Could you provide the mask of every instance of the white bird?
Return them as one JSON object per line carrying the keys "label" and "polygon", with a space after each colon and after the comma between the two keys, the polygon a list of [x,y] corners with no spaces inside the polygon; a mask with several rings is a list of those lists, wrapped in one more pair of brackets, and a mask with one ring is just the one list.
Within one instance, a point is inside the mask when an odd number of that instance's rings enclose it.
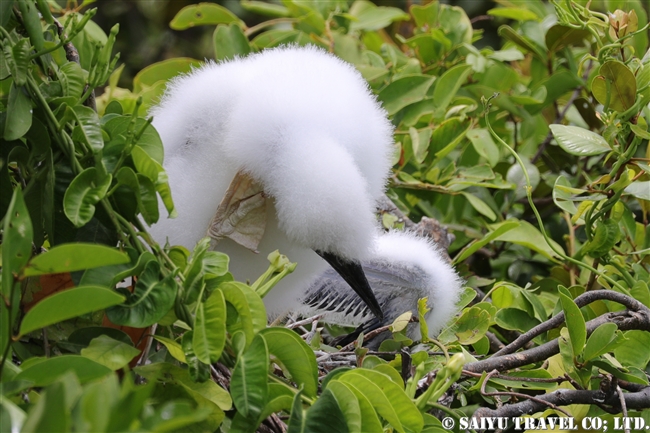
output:
{"label": "white bird", "polygon": [[[165,168],[168,174],[178,215],[176,219],[161,220],[151,228],[154,238],[191,248],[204,236],[235,176],[243,172],[260,185],[263,192],[273,203],[265,209],[267,225],[255,252],[226,237],[215,248],[231,256],[230,270],[236,279],[253,281],[268,268],[267,254],[277,249],[299,264],[294,272],[284,278],[264,299],[269,315],[273,317],[290,310],[299,310],[311,283],[330,268],[323,257],[342,275],[375,316],[382,318],[380,307],[361,269],[360,263],[390,262],[395,252],[385,242],[390,238],[380,234],[374,213],[376,202],[383,194],[390,167],[389,156],[393,150],[392,126],[362,77],[353,67],[330,54],[313,47],[282,47],[226,62],[208,64],[171,82],[160,103],[151,113],[165,148]],[[404,264],[394,276],[418,268],[424,270],[419,258],[405,250]],[[446,286],[446,281],[441,287],[455,299],[459,285]]]}

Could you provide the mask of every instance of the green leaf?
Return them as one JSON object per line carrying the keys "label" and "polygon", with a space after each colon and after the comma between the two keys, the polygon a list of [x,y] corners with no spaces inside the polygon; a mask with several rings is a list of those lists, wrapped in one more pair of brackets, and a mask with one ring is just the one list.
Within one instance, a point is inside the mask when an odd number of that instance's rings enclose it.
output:
{"label": "green leaf", "polygon": [[546,45],[550,52],[554,52],[558,51],[567,46],[578,46],[585,43],[584,41],[592,38],[592,33],[587,29],[572,28],[561,24],[554,24],[547,32],[545,38]]}
{"label": "green leaf", "polygon": [[268,392],[269,354],[265,340],[261,335],[257,335],[251,344],[237,361],[232,374],[230,389],[234,404],[237,409],[244,417],[257,418],[266,404]]}
{"label": "green leaf", "polygon": [[569,295],[568,290],[561,285],[559,288],[559,296],[565,316],[566,326],[568,330],[574,355],[575,356],[581,355],[585,346],[587,332],[586,331],[585,320],[580,310],[573,300]]}
{"label": "green leaf", "polygon": [[[266,327],[259,329],[254,329],[251,313],[247,297],[240,287],[245,285],[241,283],[232,283],[228,282],[220,285],[216,291],[220,291],[228,304],[232,305],[237,312],[237,321],[228,325],[228,329],[231,334],[241,329],[245,336],[247,346],[251,343],[256,332]],[[259,297],[255,292],[251,290],[253,293]],[[266,326],[266,318],[265,323]]]}
{"label": "green leaf", "polygon": [[173,306],[176,298],[178,287],[172,274],[160,280],[160,264],[155,261],[148,261],[136,284],[134,294],[124,289],[120,292],[128,298],[124,304],[112,307],[106,310],[106,314],[110,321],[115,324],[141,328],[147,327],[161,320]]}
{"label": "green leaf", "polygon": [[20,330],[20,335],[24,335],[35,330],[72,318],[95,311],[101,310],[123,302],[125,298],[116,292],[107,288],[95,286],[83,286],[60,291],[44,299],[35,305],[25,316],[22,322]]}
{"label": "green leaf", "polygon": [[5,140],[8,141],[16,140],[25,135],[32,125],[32,110],[31,101],[24,87],[12,83],[9,92],[9,96],[6,115],[5,126],[3,134]]}
{"label": "green leaf", "polygon": [[103,377],[109,374],[112,374],[112,370],[103,365],[82,356],[74,355],[62,355],[47,359],[31,364],[18,374],[14,380],[27,380],[33,382],[34,386],[39,387],[43,387],[55,382],[62,375],[69,371],[74,373],[82,385],[86,383]]}
{"label": "green leaf", "polygon": [[460,192],[469,202],[475,210],[486,217],[492,221],[496,220],[497,216],[491,208],[482,200],[476,196],[470,193],[466,192]]}
{"label": "green leaf", "polygon": [[212,381],[207,381],[200,383],[195,382],[191,378],[188,370],[172,364],[160,362],[156,362],[145,366],[135,368],[135,372],[150,381],[155,380],[165,383],[177,384],[183,387],[199,404],[204,402],[200,400],[206,400],[214,404],[221,410],[230,410],[232,407],[232,401],[228,392]]}
{"label": "green leaf", "polygon": [[[332,380],[327,387],[328,389],[335,383],[340,384],[352,392],[357,399],[359,410],[361,417],[361,429],[357,430],[350,428],[350,431],[358,431],[366,433],[382,433],[384,430],[377,414],[371,402],[365,393],[358,387],[350,383],[346,383]],[[339,401],[343,401],[339,396],[338,388],[336,385],[331,389]],[[347,409],[343,415],[347,415]]]}
{"label": "green leaf", "polygon": [[[493,240],[498,241],[504,241],[513,243],[524,246],[543,255],[551,260],[555,260],[556,253],[548,244],[539,230],[531,224],[526,221],[521,220],[519,226],[502,234]],[[549,241],[557,251],[564,253],[563,248],[553,240],[549,238]]]}
{"label": "green leaf", "polygon": [[481,248],[508,231],[509,231],[519,226],[519,222],[515,220],[509,220],[493,225],[490,230],[482,239],[474,241],[462,250],[453,260],[454,263],[459,263],[466,259]]}
{"label": "green leaf", "polygon": [[169,24],[173,30],[185,30],[196,26],[205,25],[211,25],[235,23],[239,26],[244,27],[244,23],[234,14],[224,7],[213,3],[198,3],[198,4],[186,6],[177,13]]}
{"label": "green leaf", "polygon": [[151,180],[154,184],[156,190],[160,196],[169,214],[169,218],[174,218],[176,213],[172,199],[171,192],[168,182],[168,177],[161,164],[148,155],[145,150],[137,146],[132,149],[131,155],[137,171]]}
{"label": "green leaf", "polygon": [[333,393],[327,388],[309,409],[306,413],[302,431],[306,433],[328,433],[335,432],[346,433],[350,431],[344,414]]}
{"label": "green leaf", "polygon": [[486,311],[478,307],[471,307],[473,308],[466,309],[456,321],[452,327],[452,330],[460,343],[465,345],[474,343],[480,340],[485,335],[490,325],[490,314]]}
{"label": "green leaf", "polygon": [[187,363],[186,357],[180,344],[173,340],[161,336],[155,335],[153,338],[160,342],[166,347],[170,355],[179,361],[183,363]]}
{"label": "green leaf", "polygon": [[498,30],[499,36],[514,43],[525,50],[537,56],[540,60],[545,61],[545,55],[541,47],[534,42],[530,39],[517,33],[514,29],[506,25],[502,25]]}
{"label": "green leaf", "polygon": [[128,263],[130,260],[128,255],[113,248],[98,244],[80,243],[70,243],[57,246],[48,251],[33,258],[23,272],[23,276],[33,276],[58,273],[71,272],[103,266],[115,265]]}
{"label": "green leaf", "polygon": [[238,56],[244,56],[250,53],[251,49],[248,39],[244,34],[240,26],[235,24],[227,25],[220,24],[215,30],[213,38],[215,53],[215,59],[219,61],[228,59],[232,59]]}
{"label": "green leaf", "polygon": [[226,306],[224,297],[222,291],[216,290],[205,301],[199,303],[196,313],[196,318],[192,342],[195,353],[199,360],[207,364],[217,363],[224,348],[226,337]]}
{"label": "green leaf", "polygon": [[[6,61],[16,86],[25,86],[27,79],[27,75],[28,69],[31,63],[29,59],[31,48],[28,38],[22,38],[12,47],[7,43],[4,48]],[[7,3],[11,6],[11,1]]]}
{"label": "green leaf", "polygon": [[85,84],[84,72],[81,66],[75,62],[68,62],[61,66],[57,74],[62,86],[64,96],[69,96],[74,98],[74,101],[78,101],[81,97],[83,93]]}
{"label": "green leaf", "polygon": [[362,369],[357,369],[346,372],[335,379],[358,388],[363,393],[364,393],[373,406],[381,416],[385,419],[399,432],[412,431],[421,431],[423,427],[423,419],[421,414],[411,399],[406,395],[404,391],[387,376],[383,374],[372,370]]}
{"label": "green leaf", "polygon": [[614,349],[610,345],[616,338],[616,332],[618,328],[615,323],[604,323],[596,328],[592,334],[589,337],[587,341],[582,356],[582,360],[588,361]]}
{"label": "green leaf", "polygon": [[499,161],[499,157],[500,153],[498,147],[494,142],[490,133],[486,128],[475,128],[470,130],[466,134],[467,138],[470,140],[475,150],[488,161],[489,165],[494,168]]}
{"label": "green leaf", "polygon": [[81,355],[107,367],[113,370],[118,370],[128,365],[131,360],[142,351],[130,345],[120,341],[115,340],[105,335],[102,335],[92,340],[87,348],[81,349]]}
{"label": "green leaf", "polygon": [[286,7],[279,4],[267,3],[262,1],[248,0],[241,0],[240,4],[242,8],[250,12],[266,16],[275,17],[286,17],[290,16],[290,12]]}
{"label": "green leaf", "polygon": [[626,111],[634,105],[637,93],[636,82],[636,78],[630,69],[624,64],[618,61],[610,60],[602,64],[599,70],[599,75],[595,76],[591,84],[591,89],[596,99],[608,109],[620,112]]}
{"label": "green leaf", "polygon": [[608,254],[619,240],[621,235],[618,223],[612,219],[606,219],[598,222],[592,239],[583,245],[583,251],[593,257],[602,257]]}
{"label": "green leaf", "polygon": [[354,432],[369,431],[367,430],[362,430],[362,415],[359,402],[354,393],[347,384],[339,381],[330,381],[325,391],[331,392],[333,396],[336,400],[341,411],[342,411],[349,431]]}
{"label": "green leaf", "polygon": [[0,395],[0,430],[10,432],[19,432],[21,429],[26,419],[26,413],[8,398]]}
{"label": "green leaf", "polygon": [[472,67],[469,65],[457,65],[446,71],[436,82],[433,94],[433,100],[436,107],[436,111],[439,115],[443,114],[462,85],[472,71]]}
{"label": "green leaf", "polygon": [[2,294],[5,299],[10,299],[10,293],[14,283],[14,275],[20,275],[22,269],[29,260],[32,253],[32,244],[33,230],[27,207],[24,200],[21,188],[14,188],[13,195],[8,209],[4,218],[2,248]]}
{"label": "green leaf", "polygon": [[525,332],[541,323],[537,319],[533,317],[527,312],[518,308],[502,308],[497,313],[495,317],[495,322],[501,327],[505,329],[518,331],[521,332]]}
{"label": "green leaf", "polygon": [[95,212],[95,204],[104,198],[110,186],[113,177],[109,174],[97,182],[97,169],[93,167],[86,169],[73,179],[65,193],[63,202],[65,214],[72,223],[77,227],[83,226],[91,220]]}
{"label": "green leaf", "polygon": [[495,8],[488,10],[488,15],[510,19],[520,21],[539,21],[540,19],[535,13],[527,9],[514,7],[502,7],[500,8]]}
{"label": "green leaf", "polygon": [[117,173],[116,178],[119,184],[129,187],[135,195],[138,205],[138,209],[146,223],[150,225],[158,221],[159,217],[158,203],[155,188],[153,182],[148,178],[143,175],[135,173],[130,167],[124,166]]}
{"label": "green leaf", "polygon": [[274,327],[261,330],[258,335],[264,336],[269,353],[276,357],[279,362],[287,369],[291,376],[292,380],[300,386],[303,386],[303,390],[308,397],[316,397],[318,386],[318,368],[313,350],[302,340],[298,334],[291,330],[284,328]]}
{"label": "green leaf", "polygon": [[412,75],[400,78],[394,81],[387,86],[379,93],[378,98],[383,104],[384,109],[391,115],[395,114],[401,109],[413,103],[420,101],[426,97],[426,92],[433,83],[436,77],[426,75]]}
{"label": "green leaf", "polygon": [[32,406],[27,416],[27,419],[23,426],[22,432],[37,432],[41,433],[56,432],[65,432],[70,431],[70,426],[71,422],[70,411],[66,406],[66,396],[64,383],[57,382],[45,389],[34,406]]}
{"label": "green leaf", "polygon": [[368,1],[362,0],[357,0],[352,6],[350,10],[350,15],[357,19],[351,22],[350,27],[351,30],[358,30],[373,31],[385,28],[393,22],[407,20],[411,17],[401,9],[393,7],[386,7],[376,6]]}
{"label": "green leaf", "polygon": [[437,161],[445,156],[460,144],[465,138],[472,124],[466,119],[462,119],[459,117],[453,117],[441,122],[433,132],[429,151],[425,159],[424,164],[430,167]]}
{"label": "green leaf", "polygon": [[549,126],[558,144],[568,153],[579,156],[587,156],[596,155],[611,151],[609,144],[601,135],[580,127],[555,124]]}
{"label": "green leaf", "polygon": [[101,151],[104,145],[99,118],[96,112],[92,109],[88,107],[77,105],[73,109],[80,124],[75,127],[72,138],[76,141],[82,141],[95,153]]}
{"label": "green leaf", "polygon": [[575,192],[579,194],[583,192],[582,190],[577,190],[571,187],[569,180],[564,175],[559,175],[555,182],[552,195],[554,203],[560,208],[572,215],[577,214],[577,209],[573,201]]}
{"label": "green leaf", "polygon": [[[133,80],[133,93],[140,94],[154,88],[160,81],[165,82],[174,77],[180,74],[191,72],[192,68],[198,67],[202,65],[201,61],[195,59],[183,57],[177,57],[152,64],[144,68],[136,74]],[[159,163],[162,161],[156,159]]]}
{"label": "green leaf", "polygon": [[639,199],[644,200],[650,201],[650,181],[636,181],[626,187],[624,191],[629,194]]}

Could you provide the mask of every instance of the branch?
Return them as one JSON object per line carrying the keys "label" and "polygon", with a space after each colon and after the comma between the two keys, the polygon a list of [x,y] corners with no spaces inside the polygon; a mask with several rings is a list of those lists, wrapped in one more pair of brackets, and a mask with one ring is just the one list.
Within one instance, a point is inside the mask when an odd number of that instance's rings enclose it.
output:
{"label": "branch", "polygon": [[[620,411],[621,407],[618,393],[613,393],[609,395],[600,390],[571,390],[561,389],[551,393],[537,396],[535,400],[528,400],[517,403],[507,405],[497,409],[481,408],[474,413],[473,417],[477,418],[488,417],[512,417],[539,412],[547,409],[549,404],[559,406],[563,406],[575,404],[585,404],[590,405],[598,403],[607,405]],[[628,409],[645,409],[650,408],[650,387],[645,387],[641,391],[629,393],[623,393],[625,404]],[[544,401],[542,404],[536,400]]]}
{"label": "branch", "polygon": [[[598,290],[585,293],[575,298],[574,302],[580,308],[593,302],[604,299],[616,302],[622,304],[632,311],[643,312],[650,317],[650,309],[632,297],[610,290]],[[533,328],[520,336],[512,342],[494,354],[493,356],[500,356],[512,353],[521,348],[528,342],[537,336],[559,326],[565,322],[565,317],[563,311],[561,313]]]}
{"label": "branch", "polygon": [[[485,360],[473,362],[465,365],[464,369],[473,372],[481,373],[479,372],[495,370],[503,371],[542,361],[560,352],[559,347],[558,338],[528,350],[512,354],[498,356],[494,356]],[[650,331],[650,310],[644,306],[644,311],[627,311],[607,313],[586,323],[587,334],[589,335],[599,326],[605,323],[615,323],[619,330],[630,330],[634,329]]]}

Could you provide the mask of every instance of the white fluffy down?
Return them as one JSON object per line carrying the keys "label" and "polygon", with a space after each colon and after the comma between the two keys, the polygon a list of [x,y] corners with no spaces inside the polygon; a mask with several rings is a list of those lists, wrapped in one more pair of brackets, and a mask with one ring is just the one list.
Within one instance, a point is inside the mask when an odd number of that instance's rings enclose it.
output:
{"label": "white fluffy down", "polygon": [[[453,316],[457,311],[455,306],[459,298],[463,282],[448,262],[444,259],[437,246],[431,241],[408,232],[401,232],[393,231],[376,238],[373,254],[373,260],[383,263],[388,269],[392,268],[396,270],[422,276],[422,281],[418,284],[421,291],[418,297],[428,297],[428,304],[431,309],[426,318],[430,336],[436,336]],[[405,311],[415,306],[406,306],[401,312]]]}
{"label": "white fluffy down", "polygon": [[362,77],[352,66],[317,48],[283,47],[223,63],[210,63],[172,82],[159,105],[152,110],[154,125],[161,135],[166,150],[165,163],[179,216],[175,221],[162,221],[153,232],[159,235],[167,235],[171,243],[193,247],[195,242],[205,235],[206,228],[235,172],[241,167],[262,183],[266,192],[274,198],[280,228],[292,244],[334,253],[349,259],[361,259],[368,252],[375,231],[374,212],[375,200],[384,192],[392,143],[392,127]]}

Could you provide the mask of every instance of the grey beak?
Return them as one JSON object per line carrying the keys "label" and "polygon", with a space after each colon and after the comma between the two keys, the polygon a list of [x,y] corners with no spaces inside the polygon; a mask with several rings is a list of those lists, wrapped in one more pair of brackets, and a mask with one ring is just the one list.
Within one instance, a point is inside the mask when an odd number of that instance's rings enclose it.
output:
{"label": "grey beak", "polygon": [[335,271],[346,281],[379,320],[383,320],[384,315],[378,302],[368,282],[360,263],[355,261],[349,261],[342,258],[331,253],[316,250],[315,252],[330,264]]}

